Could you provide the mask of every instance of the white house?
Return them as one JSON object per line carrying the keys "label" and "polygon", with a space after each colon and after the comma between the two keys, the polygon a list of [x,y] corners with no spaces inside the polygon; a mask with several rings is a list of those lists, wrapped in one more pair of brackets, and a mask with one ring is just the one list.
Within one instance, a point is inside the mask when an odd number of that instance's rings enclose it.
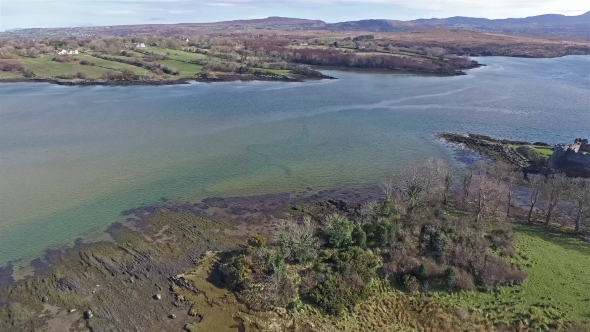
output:
{"label": "white house", "polygon": [[79,54],[79,51],[77,49],[71,50],[72,49],[67,50],[63,49],[61,50],[56,52],[61,55],[75,55]]}
{"label": "white house", "polygon": [[302,46],[309,46],[309,43],[307,42],[299,42],[299,44],[297,45]]}
{"label": "white house", "polygon": [[137,43],[135,46],[138,48],[144,48],[147,46],[143,43]]}
{"label": "white house", "polygon": [[187,37],[185,41],[186,42],[187,42],[188,44],[189,40]]}

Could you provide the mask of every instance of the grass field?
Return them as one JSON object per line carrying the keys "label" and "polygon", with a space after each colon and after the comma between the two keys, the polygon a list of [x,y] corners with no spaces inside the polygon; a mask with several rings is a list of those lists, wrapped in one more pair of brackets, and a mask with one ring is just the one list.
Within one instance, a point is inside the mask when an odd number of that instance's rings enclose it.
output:
{"label": "grass field", "polygon": [[536,149],[544,155],[549,157],[552,156],[553,152],[553,149],[549,148],[534,147]]}
{"label": "grass field", "polygon": [[590,325],[590,245],[558,231],[550,232],[540,226],[517,226],[515,230],[518,237],[516,246],[519,257],[513,261],[520,263],[529,276],[522,286],[505,287],[498,293],[466,292],[458,294],[437,294],[438,298],[444,302],[454,304],[466,309],[475,308],[475,311],[481,313],[493,322],[503,322],[528,321],[535,330],[542,330],[550,326],[558,326],[566,322],[581,322]]}
{"label": "grass field", "polygon": [[253,70],[256,70],[270,73],[278,75],[287,75],[291,72],[289,70],[273,69],[254,68],[253,68]]}
{"label": "grass field", "polygon": [[27,68],[31,70],[39,77],[52,78],[61,75],[74,75],[78,72],[85,72],[90,79],[97,79],[110,70],[96,66],[88,66],[80,65],[79,61],[66,63],[62,63],[52,60],[53,56],[46,55],[39,58],[23,58],[20,60]]}
{"label": "grass field", "polygon": [[171,60],[162,60],[154,61],[153,63],[159,64],[167,67],[171,69],[178,70],[181,77],[193,77],[200,73],[203,67],[200,65],[192,64],[175,60],[169,59]]}
{"label": "grass field", "polygon": [[154,47],[148,47],[145,51],[151,52],[162,55],[166,55],[175,60],[186,61],[197,60],[206,58],[206,55],[201,54],[197,53],[188,52],[177,50],[173,50]]}
{"label": "grass field", "polygon": [[[86,60],[90,62],[94,62],[98,66],[109,68],[113,70],[122,71],[125,69],[129,69],[140,75],[151,75],[151,72],[143,68],[119,62],[106,60],[94,57],[90,55],[86,54],[82,54],[77,56],[79,60]],[[84,66],[87,67],[89,66]]]}
{"label": "grass field", "polygon": [[5,79],[9,79],[20,78],[23,76],[18,73],[10,72],[8,72],[0,71],[0,80]]}

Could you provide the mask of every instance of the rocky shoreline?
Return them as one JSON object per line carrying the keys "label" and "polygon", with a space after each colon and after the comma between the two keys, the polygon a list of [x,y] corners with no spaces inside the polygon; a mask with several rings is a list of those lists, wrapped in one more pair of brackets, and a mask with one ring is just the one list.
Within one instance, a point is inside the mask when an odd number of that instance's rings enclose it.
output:
{"label": "rocky shoreline", "polygon": [[529,146],[550,147],[549,144],[542,142],[531,142],[497,139],[488,136],[476,134],[469,134],[465,135],[456,133],[438,133],[437,137],[449,143],[456,144],[460,144],[494,161],[502,161],[519,167],[527,171],[538,172],[542,170],[543,166],[534,163],[516,151],[512,146]]}
{"label": "rocky shoreline", "polygon": [[155,86],[172,85],[189,84],[193,82],[208,83],[223,82],[246,81],[292,82],[303,82],[311,80],[318,80],[327,79],[332,80],[337,78],[325,75],[315,77],[306,77],[298,75],[288,76],[276,75],[270,74],[266,75],[260,74],[249,74],[247,75],[225,75],[212,78],[201,77],[189,78],[184,78],[172,80],[143,80],[133,81],[119,80],[97,81],[86,80],[74,81],[67,81],[49,78],[24,78],[1,79],[0,83],[48,83],[66,86]]}

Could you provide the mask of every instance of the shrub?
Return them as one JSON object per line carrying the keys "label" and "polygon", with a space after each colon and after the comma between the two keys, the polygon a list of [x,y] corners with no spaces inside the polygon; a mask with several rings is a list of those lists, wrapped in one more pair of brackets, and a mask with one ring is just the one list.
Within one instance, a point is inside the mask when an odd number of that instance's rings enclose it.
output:
{"label": "shrub", "polygon": [[84,72],[80,71],[76,73],[76,78],[81,79],[85,79],[87,78],[87,74]]}
{"label": "shrub", "polygon": [[228,279],[230,287],[235,290],[241,290],[245,287],[246,283],[250,278],[252,271],[246,263],[246,256],[242,254],[234,258],[229,264],[228,273]]}
{"label": "shrub", "polygon": [[416,292],[419,290],[419,283],[417,278],[411,275],[405,275],[403,278],[403,285],[406,290],[411,293]]}
{"label": "shrub", "polygon": [[366,248],[367,242],[367,236],[365,232],[360,226],[360,225],[356,224],[352,232],[352,238],[354,245],[359,247],[362,248]]}
{"label": "shrub", "polygon": [[358,278],[352,277],[344,278],[341,276],[329,276],[326,280],[317,286],[310,294],[310,300],[314,302],[321,310],[328,314],[335,315],[339,315],[348,310],[353,309],[355,305],[369,296],[369,291],[366,285]]}
{"label": "shrub", "polygon": [[79,64],[84,65],[90,65],[90,62],[87,60],[83,60],[79,62],[81,63]]}
{"label": "shrub", "polygon": [[9,61],[0,61],[0,70],[6,72],[23,72],[27,69],[26,68],[25,66],[17,62]]}
{"label": "shrub", "polygon": [[428,277],[428,273],[426,268],[424,264],[421,264],[419,268],[418,274],[418,278],[421,280],[426,280]]}
{"label": "shrub", "polygon": [[468,291],[475,290],[475,286],[474,281],[472,275],[469,274],[461,270],[457,269],[456,271],[455,282],[455,287],[457,290],[464,291]]}
{"label": "shrub", "polygon": [[446,269],[444,274],[443,285],[446,289],[450,291],[454,289],[455,288],[456,278],[456,273],[454,267],[450,267]]}
{"label": "shrub", "polygon": [[487,256],[484,263],[483,267],[476,271],[476,276],[480,286],[486,290],[490,290],[497,289],[501,286],[506,285],[510,285],[521,284],[526,278],[526,273],[517,269],[517,268],[507,264],[503,258],[492,256]]}
{"label": "shrub", "polygon": [[62,63],[66,63],[73,62],[78,60],[77,58],[71,55],[57,55],[52,58],[53,62],[54,61]]}
{"label": "shrub", "polygon": [[256,248],[264,247],[267,245],[268,241],[269,240],[265,237],[257,234],[249,239],[248,240],[248,246],[250,246]]}
{"label": "shrub", "polygon": [[352,243],[352,233],[354,226],[352,222],[343,218],[339,216],[335,216],[329,222],[328,220],[329,225],[324,231],[324,238],[328,246],[332,248],[344,248]]}

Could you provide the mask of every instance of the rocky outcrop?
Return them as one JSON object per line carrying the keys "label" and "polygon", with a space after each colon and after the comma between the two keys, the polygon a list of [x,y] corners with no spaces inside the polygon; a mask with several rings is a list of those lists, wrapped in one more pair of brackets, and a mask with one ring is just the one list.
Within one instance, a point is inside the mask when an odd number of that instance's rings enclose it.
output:
{"label": "rocky outcrop", "polygon": [[477,152],[495,161],[502,161],[516,165],[522,168],[528,169],[536,167],[532,163],[514,150],[510,145],[530,145],[531,143],[521,141],[501,140],[495,139],[488,136],[473,134],[464,135],[453,133],[441,133],[438,136],[448,142],[462,144],[468,148]]}

